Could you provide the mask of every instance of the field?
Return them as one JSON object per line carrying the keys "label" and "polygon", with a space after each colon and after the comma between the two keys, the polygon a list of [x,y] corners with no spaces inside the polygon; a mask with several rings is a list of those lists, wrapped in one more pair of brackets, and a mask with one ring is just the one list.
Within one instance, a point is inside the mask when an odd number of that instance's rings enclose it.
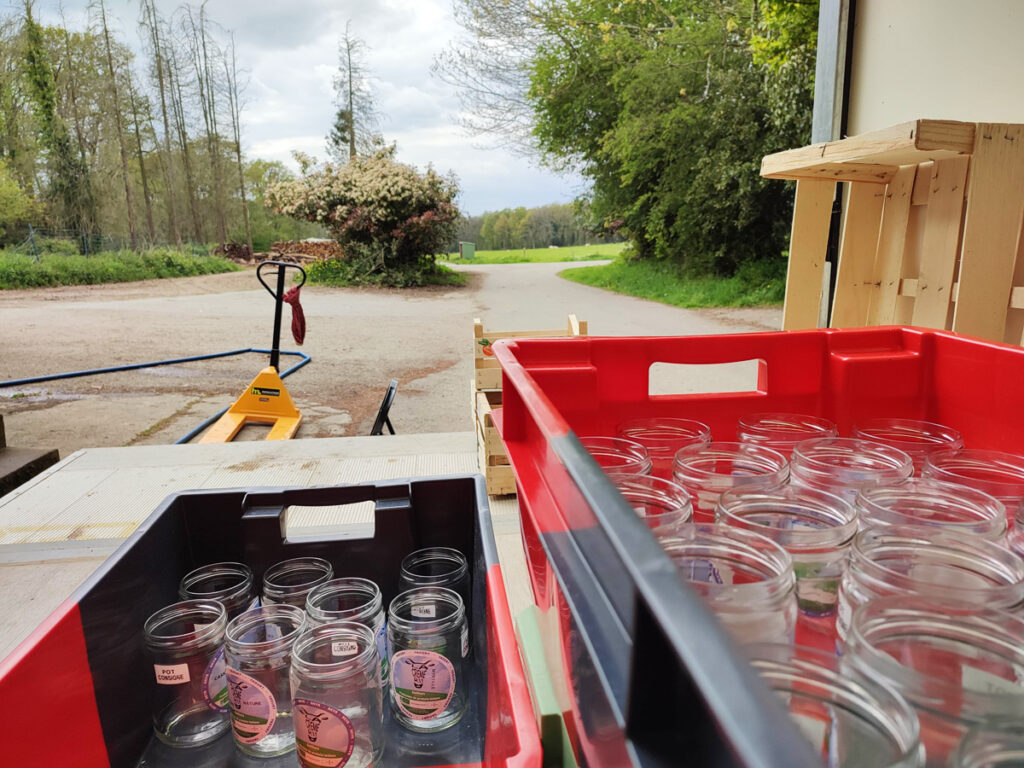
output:
{"label": "field", "polygon": [[625,243],[601,244],[552,248],[477,251],[473,260],[463,262],[457,253],[448,254],[443,260],[458,263],[489,264],[537,263],[585,261],[601,259],[611,259],[618,255],[625,246]]}

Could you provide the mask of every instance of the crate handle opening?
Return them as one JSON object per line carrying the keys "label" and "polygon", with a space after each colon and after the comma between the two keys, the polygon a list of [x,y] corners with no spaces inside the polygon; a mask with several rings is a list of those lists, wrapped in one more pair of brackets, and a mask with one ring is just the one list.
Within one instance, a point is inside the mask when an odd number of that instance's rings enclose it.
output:
{"label": "crate handle opening", "polygon": [[754,359],[702,364],[656,362],[651,365],[648,372],[648,396],[655,396],[755,392],[764,392],[767,366],[765,359]]}

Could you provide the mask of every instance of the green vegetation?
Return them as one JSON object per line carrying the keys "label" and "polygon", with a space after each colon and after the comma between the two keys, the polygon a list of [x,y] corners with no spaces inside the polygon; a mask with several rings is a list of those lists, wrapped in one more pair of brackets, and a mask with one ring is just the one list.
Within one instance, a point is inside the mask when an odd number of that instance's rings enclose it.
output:
{"label": "green vegetation", "polygon": [[521,207],[488,212],[478,216],[465,217],[460,220],[457,235],[457,241],[473,242],[481,250],[505,250],[541,248],[548,246],[572,246],[608,242],[602,234],[589,231],[584,225],[586,218],[583,209],[577,210],[577,205],[556,203],[532,208]]}
{"label": "green vegetation", "polygon": [[430,259],[425,258],[418,262],[410,262],[394,265],[386,269],[373,266],[362,260],[352,261],[337,259],[329,259],[312,263],[306,269],[310,283],[334,286],[370,285],[399,288],[428,286],[435,285],[460,286],[465,284],[466,276]]}
{"label": "green vegetation", "polygon": [[572,246],[556,248],[542,248],[511,250],[498,250],[476,251],[473,261],[461,261],[457,252],[441,257],[446,261],[458,263],[487,264],[538,263],[583,261],[615,258],[623,249],[626,243],[609,243],[605,244]]}
{"label": "green vegetation", "polygon": [[155,249],[141,253],[127,250],[103,253],[87,257],[79,255],[42,254],[37,262],[31,255],[6,250],[0,252],[0,289],[13,289],[50,286],[125,282],[159,278],[179,277],[235,271],[242,269],[232,262],[217,256],[198,255],[166,249]]}
{"label": "green vegetation", "polygon": [[685,308],[722,307],[748,307],[780,304],[784,298],[785,278],[785,259],[778,259],[773,262],[756,262],[744,265],[731,277],[687,276],[674,264],[648,260],[628,260],[620,258],[609,265],[573,268],[562,271],[559,276],[579,283]]}

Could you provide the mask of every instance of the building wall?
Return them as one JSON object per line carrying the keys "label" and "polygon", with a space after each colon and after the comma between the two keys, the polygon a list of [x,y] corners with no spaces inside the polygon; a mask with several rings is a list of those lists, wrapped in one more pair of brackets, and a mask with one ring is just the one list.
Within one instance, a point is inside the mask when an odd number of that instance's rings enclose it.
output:
{"label": "building wall", "polygon": [[1024,0],[856,0],[847,134],[852,135],[919,118],[951,119],[975,122],[1024,122]]}

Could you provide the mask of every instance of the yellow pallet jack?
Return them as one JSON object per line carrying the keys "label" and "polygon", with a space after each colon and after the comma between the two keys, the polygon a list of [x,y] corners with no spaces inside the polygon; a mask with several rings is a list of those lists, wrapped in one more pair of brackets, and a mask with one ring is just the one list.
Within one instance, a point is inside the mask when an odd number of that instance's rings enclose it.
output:
{"label": "yellow pallet jack", "polygon": [[[275,300],[275,314],[272,346],[269,366],[261,370],[241,395],[201,438],[199,443],[222,443],[232,441],[246,424],[270,424],[271,428],[266,436],[265,440],[281,440],[294,438],[302,420],[302,415],[295,405],[279,374],[281,320],[285,291],[285,277],[287,269],[297,269],[301,275],[301,282],[297,284],[296,290],[306,283],[306,273],[301,266],[287,262],[273,261],[264,261],[257,268],[257,278]],[[264,268],[276,267],[276,293],[263,278]],[[296,299],[292,314],[299,312]]]}

